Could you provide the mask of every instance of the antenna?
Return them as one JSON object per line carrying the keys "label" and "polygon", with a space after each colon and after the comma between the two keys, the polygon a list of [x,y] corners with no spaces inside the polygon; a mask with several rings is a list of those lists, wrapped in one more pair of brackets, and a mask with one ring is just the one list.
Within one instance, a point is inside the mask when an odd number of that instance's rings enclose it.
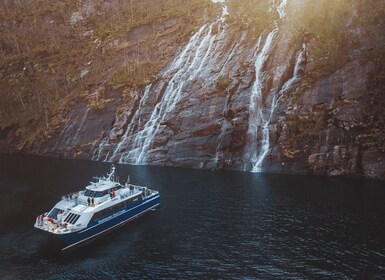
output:
{"label": "antenna", "polygon": [[115,172],[115,167],[112,163],[111,171],[108,175],[107,181],[108,180],[110,180],[110,182],[112,177],[112,180]]}

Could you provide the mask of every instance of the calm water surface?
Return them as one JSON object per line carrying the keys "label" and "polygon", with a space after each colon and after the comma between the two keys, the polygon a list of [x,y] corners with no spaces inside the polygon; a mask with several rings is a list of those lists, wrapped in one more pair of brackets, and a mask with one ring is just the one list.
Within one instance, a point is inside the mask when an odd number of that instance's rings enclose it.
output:
{"label": "calm water surface", "polygon": [[41,249],[42,239],[33,227],[36,216],[52,207],[62,195],[82,188],[89,183],[91,177],[104,175],[109,169],[109,164],[84,161],[49,159],[1,155],[0,163],[0,279],[353,279],[385,279],[385,183],[376,181],[267,174],[255,174],[226,171],[221,172],[190,170],[174,168],[118,165],[117,171],[123,179],[130,173],[132,182],[153,187],[161,192],[161,207],[90,244],[64,255],[51,255]]}

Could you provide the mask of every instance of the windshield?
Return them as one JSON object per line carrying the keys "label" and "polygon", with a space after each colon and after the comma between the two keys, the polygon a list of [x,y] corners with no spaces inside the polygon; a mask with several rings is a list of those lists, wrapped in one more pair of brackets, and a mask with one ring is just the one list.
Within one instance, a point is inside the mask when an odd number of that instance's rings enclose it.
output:
{"label": "windshield", "polygon": [[101,191],[103,192],[97,191],[85,190],[84,195],[90,197],[101,197],[107,194],[107,191]]}
{"label": "windshield", "polygon": [[47,216],[50,218],[57,220],[55,219],[57,219],[57,215],[63,213],[64,211],[64,210],[56,208],[53,208]]}

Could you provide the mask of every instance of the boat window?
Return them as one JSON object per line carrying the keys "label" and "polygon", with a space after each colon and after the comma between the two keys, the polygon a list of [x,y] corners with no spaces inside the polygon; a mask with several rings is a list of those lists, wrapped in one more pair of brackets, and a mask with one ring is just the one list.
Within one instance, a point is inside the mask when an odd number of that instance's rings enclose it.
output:
{"label": "boat window", "polygon": [[101,197],[107,194],[107,191],[96,191],[86,190],[84,193],[85,196],[92,197]]}
{"label": "boat window", "polygon": [[84,194],[86,196],[91,196],[91,195],[93,191],[89,190],[86,190]]}
{"label": "boat window", "polygon": [[95,192],[94,197],[102,197],[107,194],[107,191],[102,191],[104,192]]}
{"label": "boat window", "polygon": [[93,221],[95,221],[107,216],[108,216],[113,213],[121,210],[133,204],[142,200],[142,197],[138,195],[138,196],[133,197],[122,202],[116,204],[112,206],[105,209],[103,209],[95,213],[94,214],[92,218]]}
{"label": "boat window", "polygon": [[57,220],[55,219],[57,219],[57,215],[64,212],[65,211],[57,208],[53,208],[47,216],[50,218]]}
{"label": "boat window", "polygon": [[64,222],[72,224],[75,224],[79,218],[81,216],[77,214],[71,212],[71,214],[70,212],[64,220]]}

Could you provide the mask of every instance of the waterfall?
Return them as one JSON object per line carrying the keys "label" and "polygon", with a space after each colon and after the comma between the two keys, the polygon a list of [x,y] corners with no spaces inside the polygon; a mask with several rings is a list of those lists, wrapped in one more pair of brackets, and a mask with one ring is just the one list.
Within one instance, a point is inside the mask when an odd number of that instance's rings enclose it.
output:
{"label": "waterfall", "polygon": [[306,45],[307,44],[303,43],[302,48],[298,55],[297,56],[294,67],[293,74],[292,78],[291,78],[285,83],[280,91],[281,94],[285,92],[292,87],[293,84],[298,81],[298,79],[301,73],[302,70],[303,72],[302,65],[304,60],[304,56],[306,51]]}
{"label": "waterfall", "polygon": [[277,8],[277,10],[281,19],[286,17],[286,13],[285,9],[287,4],[287,0],[283,0],[279,5]]}
{"label": "waterfall", "polygon": [[115,158],[119,158],[121,157],[120,153],[121,153],[122,144],[127,142],[128,138],[132,135],[133,131],[133,127],[135,123],[140,122],[139,117],[141,110],[144,106],[144,104],[148,97],[150,93],[151,85],[147,85],[144,90],[144,92],[139,104],[138,108],[136,109],[135,113],[126,129],[125,133],[121,139],[119,143],[113,152],[112,156],[110,157],[109,161],[113,161]]}
{"label": "waterfall", "polygon": [[[222,3],[222,13],[215,21],[202,25],[166,68],[160,73],[156,82],[146,86],[140,98],[136,99],[135,112],[130,112],[122,116],[115,128],[106,138],[102,140],[100,146],[94,152],[94,158],[112,161],[119,160],[120,162],[137,164],[149,162],[153,160],[163,160],[163,156],[167,157],[175,142],[172,137],[176,134],[173,127],[178,121],[171,120],[169,116],[177,116],[169,112],[182,112],[183,102],[190,98],[190,94],[195,98],[199,98],[200,90],[195,95],[185,88],[204,86],[215,86],[219,77],[228,75],[227,64],[232,65],[233,61],[242,50],[242,43],[247,37],[245,32],[238,41],[225,45],[228,36],[225,21],[228,11],[224,0],[212,0],[216,3]],[[258,39],[255,49],[248,56],[248,60],[252,57],[255,74],[255,78],[252,85],[243,88],[250,89],[250,96],[245,96],[248,101],[249,118],[247,126],[246,146],[240,157],[239,162],[245,163],[244,170],[255,172],[261,172],[264,160],[270,151],[270,134],[269,127],[278,103],[283,94],[297,82],[302,70],[306,49],[305,44],[298,53],[293,67],[282,72],[278,71],[273,74],[265,72],[266,63],[276,44],[281,20],[275,20],[273,29],[263,33]],[[218,165],[225,162],[225,154],[222,150],[227,135],[232,129],[231,121],[224,119],[217,123],[222,127],[214,139],[217,143],[215,151],[210,152],[211,160]],[[277,75],[275,81],[281,81],[281,74],[293,71],[290,79],[271,90],[266,87],[265,80],[271,80],[271,75]],[[273,1],[273,7],[278,13],[281,19],[286,16],[285,8],[288,0]],[[116,143],[117,135],[122,137]],[[224,109],[229,105],[227,100]],[[221,54],[225,48],[225,55]],[[289,61],[294,62],[292,57]]]}
{"label": "waterfall", "polygon": [[293,77],[297,78],[299,75],[301,70],[302,71],[303,71],[302,66],[304,58],[304,56],[306,52],[306,43],[303,43],[302,46],[302,48],[296,60]]}
{"label": "waterfall", "polygon": [[[277,28],[269,33],[262,48],[260,48],[261,42],[261,36],[258,40],[257,47],[257,53],[254,66],[255,70],[255,80],[251,92],[249,108],[249,122],[247,135],[248,141],[248,150],[246,154],[249,159],[245,162],[251,162],[253,166],[251,171],[256,172],[260,171],[261,164],[269,149],[269,133],[268,129],[270,114],[267,116],[262,107],[263,74],[263,67],[267,59],[274,38],[278,30]],[[262,143],[258,145],[257,141],[259,131],[262,131]]]}
{"label": "waterfall", "polygon": [[[149,94],[154,94],[153,90],[158,90],[155,84],[147,85],[136,112],[125,130],[125,132],[120,141],[114,148],[110,157],[107,155],[107,160],[112,161],[117,159],[121,162],[127,162],[137,164],[146,162],[154,140],[159,131],[163,128],[168,115],[174,109],[178,102],[184,95],[184,88],[191,81],[200,77],[204,77],[204,66],[216,57],[212,57],[217,51],[220,40],[225,34],[225,19],[228,14],[227,6],[222,4],[222,14],[213,23],[203,25],[190,39],[188,43],[162,73],[160,79],[168,80],[167,84],[162,94],[160,101],[153,107],[149,117],[142,126],[134,126],[134,124],[141,121],[140,117],[142,107],[148,98]],[[99,146],[94,158],[100,159],[102,153],[103,147]],[[213,0],[214,3],[224,3],[226,1],[220,0]],[[105,146],[106,141],[104,139],[101,143]]]}
{"label": "waterfall", "polygon": [[[110,135],[103,139],[94,152],[92,158],[94,160],[113,161],[121,156],[119,154],[122,150],[122,145],[127,142],[131,135],[134,129],[134,125],[140,121],[140,114],[141,110],[144,106],[144,104],[148,97],[150,93],[150,84],[144,88],[142,97],[140,100],[138,107],[135,112],[133,116],[127,126],[124,133],[116,147],[112,150],[112,154],[110,157],[110,146],[108,143],[110,139]],[[126,122],[129,115],[127,112],[124,116]],[[107,151],[107,154],[102,158],[104,151]]]}
{"label": "waterfall", "polygon": [[[293,85],[299,78],[302,70],[306,49],[306,44],[303,44],[301,51],[298,54],[294,66],[293,75],[290,79],[286,81],[277,94],[274,94],[270,106],[267,106],[262,109],[262,100],[261,96],[262,92],[262,86],[259,78],[263,73],[260,72],[263,64],[266,58],[266,52],[270,47],[271,43],[271,39],[277,31],[277,28],[271,32],[267,38],[264,46],[258,55],[255,63],[256,75],[256,80],[253,86],[250,104],[250,114],[248,135],[251,139],[251,143],[249,150],[251,154],[250,160],[253,165],[251,172],[262,172],[262,164],[269,151],[270,147],[269,126],[274,112],[281,98]],[[258,135],[259,130],[261,133],[261,137],[260,144],[257,143]]]}
{"label": "waterfall", "polygon": [[[260,48],[261,40],[261,36],[259,39],[257,45],[257,53],[254,64],[255,72],[255,80],[252,87],[249,108],[249,121],[247,135],[247,147],[245,157],[245,162],[252,164],[251,172],[262,172],[262,164],[270,149],[270,136],[269,125],[274,112],[279,100],[280,95],[275,95],[270,98],[271,102],[270,104],[263,104],[263,81],[265,73],[263,71],[263,67],[272,48],[274,39],[279,29],[277,21],[275,23],[276,28],[269,33],[262,48]],[[285,17],[286,15],[285,9],[287,4],[287,0],[282,0],[277,7],[276,5],[276,1],[270,1],[272,8],[275,7],[278,12],[281,19]],[[293,81],[296,76],[295,72],[291,80]],[[244,169],[249,169],[246,165]],[[293,72],[299,71],[298,69]],[[292,81],[288,86],[289,88]]]}
{"label": "waterfall", "polygon": [[270,5],[269,12],[272,12],[276,10],[278,12],[280,19],[282,19],[286,17],[286,11],[285,11],[287,3],[288,0],[283,0],[279,3],[278,7],[276,1],[277,0],[271,0],[269,1]]}

